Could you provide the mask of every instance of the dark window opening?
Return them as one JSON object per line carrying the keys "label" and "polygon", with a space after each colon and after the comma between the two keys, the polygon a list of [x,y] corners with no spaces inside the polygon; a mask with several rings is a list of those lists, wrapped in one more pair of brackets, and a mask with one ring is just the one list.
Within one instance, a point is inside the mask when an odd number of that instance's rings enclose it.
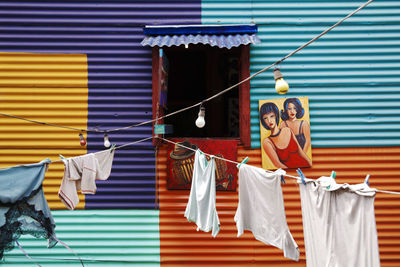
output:
{"label": "dark window opening", "polygon": [[[225,89],[239,81],[240,63],[240,48],[227,49],[202,45],[190,45],[189,49],[182,47],[177,47],[163,48],[165,54],[168,59],[169,64],[168,77],[168,92],[165,113],[170,113],[197,103]],[[171,137],[239,137],[239,97],[238,88],[234,88],[228,92],[214,99],[204,103],[206,111],[205,119],[206,125],[202,128],[196,127],[195,122],[198,116],[199,108],[193,108],[170,117],[165,118],[165,123],[173,125],[174,131]]]}

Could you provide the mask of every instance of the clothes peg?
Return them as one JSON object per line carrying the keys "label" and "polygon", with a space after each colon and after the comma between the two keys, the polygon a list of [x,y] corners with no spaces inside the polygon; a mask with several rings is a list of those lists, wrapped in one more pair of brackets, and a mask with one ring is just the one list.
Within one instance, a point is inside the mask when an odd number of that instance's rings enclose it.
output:
{"label": "clothes peg", "polygon": [[61,160],[65,165],[67,161],[67,160],[63,155],[59,154],[59,156]]}
{"label": "clothes peg", "polygon": [[237,164],[237,168],[241,168],[239,167],[243,164],[245,164],[249,161],[249,157],[246,156],[242,161],[241,163]]}
{"label": "clothes peg", "polygon": [[[331,176],[334,180],[336,176],[336,172],[334,171],[331,172]],[[327,190],[331,189],[330,188],[330,185],[326,187]]]}
{"label": "clothes peg", "polygon": [[286,184],[286,182],[284,178],[284,175],[281,175],[281,182],[282,186],[284,184]]}
{"label": "clothes peg", "polygon": [[370,185],[369,182],[370,175],[368,174],[367,174],[365,179],[364,182],[366,184],[369,186]]}
{"label": "clothes peg", "polygon": [[116,146],[116,144],[112,144],[110,149],[110,153],[114,151]]}
{"label": "clothes peg", "polygon": [[305,178],[305,177],[300,168],[299,168],[296,170],[298,174],[301,179],[302,184],[306,185]]}

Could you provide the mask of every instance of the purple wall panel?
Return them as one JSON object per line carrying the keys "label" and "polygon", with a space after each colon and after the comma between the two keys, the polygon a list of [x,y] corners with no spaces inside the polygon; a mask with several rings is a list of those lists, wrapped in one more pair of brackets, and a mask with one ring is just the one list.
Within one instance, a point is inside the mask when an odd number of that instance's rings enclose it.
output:
{"label": "purple wall panel", "polygon": [[[144,37],[142,29],[146,25],[181,24],[201,24],[201,0],[172,1],[166,0],[154,1],[98,0],[76,1],[15,1],[0,1],[0,51],[5,52],[78,53],[88,54],[89,84],[88,127],[103,129],[117,128],[152,119],[151,52],[150,47],[142,47],[140,43]],[[86,208],[155,208],[155,164],[154,151],[151,141],[127,147],[116,152],[111,176],[107,181],[98,183],[98,190],[96,195],[86,197]],[[110,141],[118,145],[128,143],[151,136],[152,132],[151,124],[111,134]],[[88,137],[88,152],[94,152],[103,149],[103,135],[90,133]]]}

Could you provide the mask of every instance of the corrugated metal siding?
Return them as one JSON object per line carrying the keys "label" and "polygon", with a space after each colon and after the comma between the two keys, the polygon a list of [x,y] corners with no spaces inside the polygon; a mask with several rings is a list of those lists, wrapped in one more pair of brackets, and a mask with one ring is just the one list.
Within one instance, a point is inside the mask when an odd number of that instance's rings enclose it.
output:
{"label": "corrugated metal siding", "polygon": [[[237,207],[238,197],[237,192],[227,192],[217,191],[217,209],[221,224],[221,230],[216,238],[212,238],[210,233],[198,232],[194,223],[190,223],[183,217],[189,194],[189,190],[166,190],[166,167],[167,153],[165,146],[160,152],[160,159],[157,167],[160,175],[160,233],[161,261],[162,265],[179,265],[202,266],[206,265],[231,266],[249,265],[286,266],[305,266],[304,238],[303,234],[300,197],[297,184],[288,177],[283,187],[286,215],[290,230],[300,249],[301,254],[299,262],[295,262],[283,257],[283,251],[257,241],[247,230],[241,238],[236,237],[237,231],[233,218]],[[324,175],[329,176],[332,170],[337,171],[337,182],[358,183],[363,182],[367,173],[371,174],[370,185],[383,190],[393,190],[400,191],[400,182],[397,177],[400,172],[400,148],[314,148],[313,153],[313,168],[302,170],[308,178],[317,178]],[[398,266],[400,262],[400,202],[398,196],[378,193],[375,202],[375,210],[381,262],[381,266]],[[248,164],[261,167],[261,154],[259,149],[247,150],[240,147],[238,151],[238,162],[247,156],[251,157]],[[292,176],[297,174],[292,171],[288,171]]]}
{"label": "corrugated metal siding", "polygon": [[[90,43],[86,45],[84,39],[80,47],[87,47],[89,66],[89,106],[88,127],[100,126],[102,128],[118,128],[152,119],[152,64],[151,49],[140,45],[144,37],[142,31],[143,25],[154,24],[179,23],[193,23],[199,20],[200,14],[200,7],[198,2],[164,1],[149,2],[145,1],[131,1],[124,3],[117,3],[110,1],[104,5],[97,3],[90,6],[91,14],[96,13],[102,18],[102,23],[109,26],[109,33],[105,34],[101,27],[91,27],[92,32]],[[155,162],[152,140],[120,150],[116,154],[111,177],[108,181],[99,183],[96,195],[88,196],[86,202],[86,208],[155,208]],[[131,142],[148,137],[152,135],[152,123],[121,132],[110,134],[110,140],[118,144]],[[101,148],[103,143],[103,135],[89,134],[88,151],[95,151]]]}
{"label": "corrugated metal siding", "polygon": [[[400,89],[400,66],[399,62],[400,46],[400,1],[383,0],[373,2],[358,13],[302,51],[288,59],[280,65],[283,74],[290,85],[290,90],[286,97],[310,96],[312,147],[321,147],[400,146]],[[207,24],[224,23],[257,23],[262,45],[251,46],[251,74],[273,63],[305,43],[341,19],[361,5],[364,1],[336,1],[332,2],[312,0],[304,1],[250,1],[202,0],[202,22]],[[251,125],[252,148],[260,148],[260,135],[258,117],[258,99],[273,99],[279,97],[274,88],[272,69],[251,80]]]}
{"label": "corrugated metal siding", "polygon": [[[0,53],[0,112],[39,121],[50,123],[56,122],[69,127],[86,128],[87,116],[87,60],[86,55],[76,54]],[[48,157],[52,160],[59,160],[59,154],[67,157],[86,154],[86,148],[80,146],[78,133],[64,129],[36,124],[12,118],[0,116],[0,167],[8,167],[23,164],[38,162]],[[64,169],[62,163],[55,163],[50,165],[44,181],[44,190],[51,209],[66,208],[60,201],[57,195]],[[80,202],[77,208],[84,208],[84,196],[80,194]]]}
{"label": "corrugated metal siding", "polygon": [[[139,45],[143,38],[142,29],[147,24],[200,24],[200,1],[132,1],[73,1],[4,1],[0,2],[0,51],[60,53],[83,53],[88,55],[89,87],[88,112],[88,127],[92,128],[97,126],[101,129],[117,128],[152,119],[151,49]],[[99,182],[97,194],[87,197],[86,208],[155,208],[154,153],[151,141],[139,145],[128,147],[116,153],[111,177],[105,182]],[[150,136],[152,132],[151,124],[109,135],[111,141],[118,144],[129,143]],[[88,134],[88,153],[103,149],[103,134]],[[83,106],[82,99],[78,95],[70,102],[77,106]]]}
{"label": "corrugated metal siding", "polygon": [[[52,212],[57,225],[56,230],[57,237],[73,249],[84,261],[85,266],[160,266],[159,232],[158,211],[152,210],[81,210],[79,211],[56,211]],[[46,240],[38,239],[28,236],[23,236],[20,240],[21,245],[35,261],[43,266],[81,266],[76,256],[60,244],[51,249],[47,249],[47,244]],[[4,265],[9,266],[35,266],[33,262],[27,259],[18,247],[9,252],[5,253]]]}

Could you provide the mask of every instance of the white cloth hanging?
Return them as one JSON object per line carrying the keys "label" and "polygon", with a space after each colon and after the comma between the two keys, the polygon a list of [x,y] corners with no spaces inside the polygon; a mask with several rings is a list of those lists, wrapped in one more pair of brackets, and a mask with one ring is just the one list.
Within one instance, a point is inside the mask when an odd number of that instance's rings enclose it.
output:
{"label": "white cloth hanging", "polygon": [[343,184],[337,184],[333,178],[329,177],[322,177],[314,182],[307,182],[306,185],[299,184],[301,197],[301,200],[307,267],[352,267],[356,266],[369,267],[373,267],[380,266],[380,262],[375,218],[374,211],[374,201],[375,191],[364,184],[353,185]]}
{"label": "white cloth hanging", "polygon": [[207,161],[206,157],[200,150],[196,150],[195,157],[193,175],[190,194],[184,216],[190,221],[195,222],[198,227],[197,230],[201,230],[205,232],[208,232],[212,230],[212,236],[215,237],[218,233],[220,229],[220,224],[216,208],[216,193],[215,170],[215,161],[212,156],[210,161]]}
{"label": "white cloth hanging", "polygon": [[281,186],[281,176],[287,173],[280,169],[272,173],[267,173],[264,169],[243,164],[239,168],[239,204],[234,218],[238,232],[237,237],[241,236],[245,230],[250,230],[256,239],[266,244],[274,246],[284,251],[284,256],[293,260],[298,261],[299,257],[299,249],[290,232],[287,224],[284,207],[283,196]]}

